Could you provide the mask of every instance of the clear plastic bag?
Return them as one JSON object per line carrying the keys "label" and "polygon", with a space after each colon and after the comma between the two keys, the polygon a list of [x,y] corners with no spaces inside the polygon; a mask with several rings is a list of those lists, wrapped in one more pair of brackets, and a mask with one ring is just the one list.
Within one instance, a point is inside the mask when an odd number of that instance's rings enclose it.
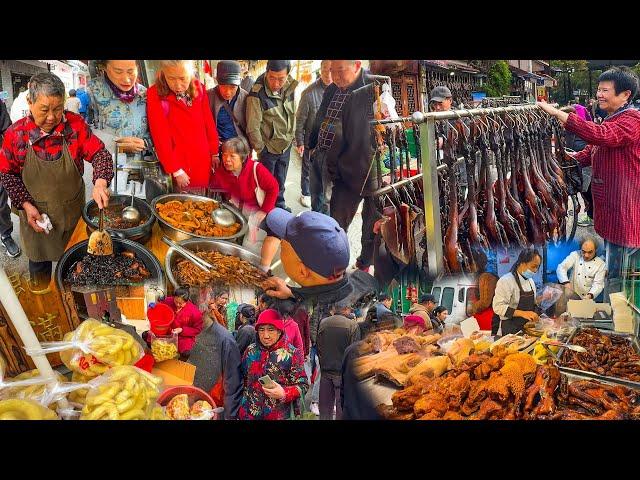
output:
{"label": "clear plastic bag", "polygon": [[177,358],[179,357],[178,344],[178,335],[174,333],[166,336],[159,336],[150,331],[149,330],[148,337],[151,347],[151,352],[156,362],[160,362],[171,359]]}
{"label": "clear plastic bag", "polygon": [[40,348],[26,348],[28,355],[36,355],[60,352],[62,361],[72,370],[85,375],[89,372],[98,375],[105,372],[108,366],[127,365],[133,365],[145,355],[142,347],[133,336],[126,332],[112,327],[94,319],[86,319],[71,335],[66,334],[62,342],[44,342],[40,344]]}
{"label": "clear plastic bag", "polygon": [[33,400],[25,399],[8,399],[4,400],[0,400],[0,420],[58,420],[57,414],[52,410]]}
{"label": "clear plastic bag", "polygon": [[545,311],[552,306],[559,300],[563,293],[561,289],[548,285],[542,289],[541,295],[543,299],[540,304],[540,308]]}
{"label": "clear plastic bag", "polygon": [[86,397],[85,403],[80,416],[80,420],[145,420],[149,419],[156,404],[156,400],[159,396],[162,379],[133,366],[115,366],[105,373],[89,382],[90,389]]}
{"label": "clear plastic bag", "polygon": [[391,87],[385,82],[382,86],[382,92],[379,99],[374,102],[373,109],[375,113],[380,112],[382,119],[389,119],[389,118],[394,120],[399,118],[395,108],[396,102],[391,93]]}

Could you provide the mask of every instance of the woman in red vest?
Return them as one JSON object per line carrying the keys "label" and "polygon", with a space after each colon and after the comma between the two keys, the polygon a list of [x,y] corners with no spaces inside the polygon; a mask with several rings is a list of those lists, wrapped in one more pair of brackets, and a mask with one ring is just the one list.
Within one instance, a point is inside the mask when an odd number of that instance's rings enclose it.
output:
{"label": "woman in red vest", "polygon": [[147,113],[150,131],[159,159],[165,171],[173,176],[177,191],[204,194],[209,185],[212,167],[217,167],[219,163],[218,157],[219,141],[215,122],[212,116],[204,86],[193,75],[194,66],[192,60],[162,60],[156,83],[147,90]]}

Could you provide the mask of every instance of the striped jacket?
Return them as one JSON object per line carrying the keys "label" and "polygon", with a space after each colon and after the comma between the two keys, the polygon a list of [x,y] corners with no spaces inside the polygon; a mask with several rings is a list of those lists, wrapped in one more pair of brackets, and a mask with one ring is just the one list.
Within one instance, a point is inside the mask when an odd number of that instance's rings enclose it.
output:
{"label": "striped jacket", "polygon": [[587,147],[577,154],[576,158],[582,165],[592,165],[593,171],[591,187],[594,207],[594,223],[595,231],[606,240],[620,246],[640,248],[640,112],[629,108],[610,115],[600,125],[583,120],[573,113],[569,115],[565,128],[581,137],[588,143]]}

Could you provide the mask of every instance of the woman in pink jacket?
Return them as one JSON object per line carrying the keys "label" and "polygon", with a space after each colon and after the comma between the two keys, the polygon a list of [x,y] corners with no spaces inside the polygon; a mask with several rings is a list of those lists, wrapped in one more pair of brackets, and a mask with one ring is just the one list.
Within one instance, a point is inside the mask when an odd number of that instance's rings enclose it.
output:
{"label": "woman in pink jacket", "polygon": [[193,76],[193,62],[189,60],[161,60],[156,83],[147,90],[147,113],[150,131],[160,162],[167,173],[172,175],[177,186],[176,190],[204,194],[209,185],[212,166],[216,168],[219,163],[218,155],[219,140],[215,123],[210,109],[206,92],[202,83]]}
{"label": "woman in pink jacket", "polygon": [[178,348],[179,352],[183,358],[188,356],[195,343],[195,338],[203,329],[203,325],[202,314],[195,304],[191,302],[188,288],[177,288],[173,296],[169,296],[159,301],[167,305],[173,309],[175,313],[175,317],[171,327],[174,332],[178,334]]}

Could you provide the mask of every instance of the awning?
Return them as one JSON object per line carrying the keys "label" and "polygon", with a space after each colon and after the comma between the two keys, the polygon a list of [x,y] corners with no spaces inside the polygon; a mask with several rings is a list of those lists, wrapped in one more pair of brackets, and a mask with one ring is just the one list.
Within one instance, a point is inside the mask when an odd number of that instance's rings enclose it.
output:
{"label": "awning", "polygon": [[423,60],[426,66],[441,68],[447,70],[459,70],[465,73],[480,73],[479,70],[471,66],[465,62],[458,60]]}

